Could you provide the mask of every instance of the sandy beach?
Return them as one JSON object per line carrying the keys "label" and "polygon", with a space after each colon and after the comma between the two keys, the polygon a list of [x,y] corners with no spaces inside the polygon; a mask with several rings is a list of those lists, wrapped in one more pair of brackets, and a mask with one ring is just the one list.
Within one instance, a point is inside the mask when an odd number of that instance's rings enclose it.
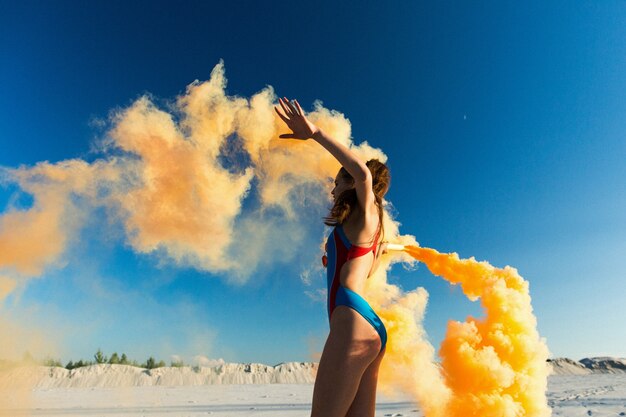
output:
{"label": "sandy beach", "polygon": [[[36,388],[29,392],[27,405],[18,403],[19,398],[24,399],[24,395],[15,395],[10,388],[2,392],[5,398],[15,398],[0,415],[7,416],[185,416],[193,417],[210,415],[227,417],[244,416],[262,416],[305,417],[310,415],[313,383],[301,384],[238,384],[183,386],[156,386],[68,388]],[[554,416],[626,416],[626,373],[615,374],[565,375],[553,375],[549,377],[548,401]],[[424,416],[418,404],[408,397],[389,398],[378,394],[376,417]]]}

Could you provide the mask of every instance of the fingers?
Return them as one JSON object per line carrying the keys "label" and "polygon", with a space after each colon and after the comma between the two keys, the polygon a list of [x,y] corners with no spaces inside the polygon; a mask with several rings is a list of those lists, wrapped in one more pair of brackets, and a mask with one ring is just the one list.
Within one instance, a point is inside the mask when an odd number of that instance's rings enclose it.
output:
{"label": "fingers", "polygon": [[292,116],[292,111],[286,107],[282,100],[279,97],[279,102],[281,105],[284,111],[287,116]]}
{"label": "fingers", "polygon": [[290,120],[282,114],[281,113],[275,106],[274,108],[275,110],[281,119],[286,123],[288,123]]}
{"label": "fingers", "polygon": [[298,100],[294,100],[294,101],[296,105],[300,115],[304,115],[304,112],[301,107],[297,101]]}
{"label": "fingers", "polygon": [[300,115],[294,105],[285,97],[284,99],[293,113],[295,114],[293,115]]}
{"label": "fingers", "polygon": [[295,106],[285,97],[281,98],[283,99],[279,98],[279,102],[281,105],[286,115],[290,117],[299,116],[303,116],[304,112],[301,107],[297,101],[298,100],[294,100],[295,104]]}

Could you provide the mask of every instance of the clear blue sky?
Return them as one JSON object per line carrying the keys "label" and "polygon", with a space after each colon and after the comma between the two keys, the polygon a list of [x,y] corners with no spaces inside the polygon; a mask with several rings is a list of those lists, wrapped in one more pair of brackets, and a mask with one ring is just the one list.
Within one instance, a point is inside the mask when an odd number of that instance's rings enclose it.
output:
{"label": "clear blue sky", "polygon": [[[622,1],[584,2],[546,1],[510,2],[311,2],[310,7],[290,2],[187,2],[137,2],[115,1],[65,2],[0,1],[0,167],[77,158],[93,161],[90,145],[101,132],[91,121],[106,118],[110,109],[128,105],[146,91],[161,99],[172,99],[195,79],[206,80],[220,59],[224,59],[229,94],[248,97],[270,84],[280,96],[295,97],[308,111],[316,98],[349,117],[355,142],[367,141],[387,153],[394,181],[387,197],[395,205],[403,233],[414,234],[422,245],[490,262],[496,266],[512,265],[528,280],[539,330],[554,356],[626,356],[626,280],[626,4]],[[4,316],[39,326],[62,328],[61,360],[90,358],[95,350],[126,352],[142,361],[149,353],[168,360],[171,353],[194,354],[240,362],[309,361],[311,351],[321,351],[328,329],[325,306],[303,294],[324,286],[323,277],[313,277],[312,286],[304,285],[295,268],[282,264],[241,287],[229,285],[222,278],[190,269],[159,267],[154,257],[135,254],[121,240],[101,240],[105,224],[95,215],[65,258],[68,266],[31,281],[20,297],[9,297],[0,308]],[[448,319],[464,320],[468,314],[481,314],[478,306],[422,267],[411,272],[395,266],[389,280],[409,290],[422,285],[431,294],[424,324],[434,346],[439,346]],[[33,201],[10,185],[0,189],[0,215],[12,197],[26,210]]]}

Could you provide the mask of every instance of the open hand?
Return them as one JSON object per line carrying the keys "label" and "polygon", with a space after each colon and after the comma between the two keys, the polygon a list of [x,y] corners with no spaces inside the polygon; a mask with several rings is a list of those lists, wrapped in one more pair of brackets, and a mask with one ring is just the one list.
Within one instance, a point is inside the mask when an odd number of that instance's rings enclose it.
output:
{"label": "open hand", "polygon": [[295,106],[286,98],[281,100],[279,97],[279,101],[284,111],[285,115],[280,112],[278,108],[274,107],[275,110],[281,118],[294,133],[288,134],[281,134],[279,138],[288,138],[305,140],[312,137],[319,129],[316,125],[309,121],[304,115],[304,113],[297,100],[294,100]]}

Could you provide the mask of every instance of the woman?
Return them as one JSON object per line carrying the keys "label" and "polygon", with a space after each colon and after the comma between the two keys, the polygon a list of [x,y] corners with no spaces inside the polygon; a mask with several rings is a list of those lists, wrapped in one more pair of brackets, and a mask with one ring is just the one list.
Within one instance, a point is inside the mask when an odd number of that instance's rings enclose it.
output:
{"label": "woman", "polygon": [[378,370],[384,355],[387,336],[384,324],[362,296],[366,280],[377,267],[380,255],[385,249],[385,244],[379,244],[383,233],[382,218],[383,214],[382,199],[389,186],[390,178],[388,168],[377,160],[371,160],[364,164],[348,148],[327,135],[306,118],[297,100],[291,102],[285,98],[279,99],[284,115],[275,107],[276,112],[293,132],[279,137],[305,140],[312,138],[332,154],[343,165],[335,179],[335,186],[331,193],[334,199],[334,205],[325,221],[326,225],[335,226],[327,241],[323,262],[327,269],[328,297],[328,309],[330,332],[321,357],[314,387],[311,417],[373,417],[375,413],[375,401]]}

